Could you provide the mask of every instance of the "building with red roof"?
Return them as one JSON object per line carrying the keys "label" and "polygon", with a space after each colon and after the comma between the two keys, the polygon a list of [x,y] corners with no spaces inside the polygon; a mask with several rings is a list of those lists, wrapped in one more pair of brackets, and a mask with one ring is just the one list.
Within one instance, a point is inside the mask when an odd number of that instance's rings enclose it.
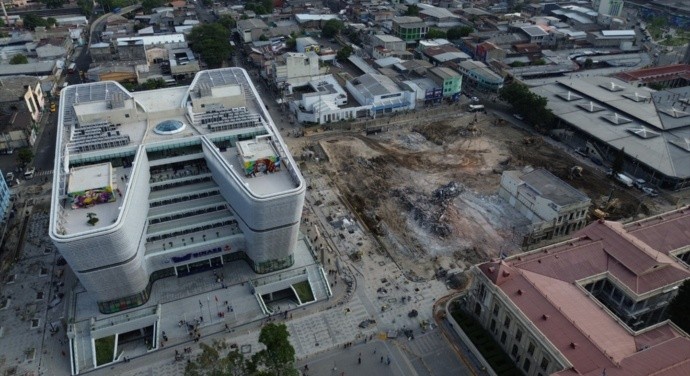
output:
{"label": "building with red roof", "polygon": [[566,375],[612,376],[657,375],[690,375],[690,337],[666,318],[666,309],[681,284],[690,277],[690,208],[684,208],[625,225],[616,222],[598,221],[582,229],[573,239],[501,260],[495,260],[472,267],[473,284],[464,302],[466,310],[474,315],[527,376]]}
{"label": "building with red roof", "polygon": [[690,64],[677,64],[673,65],[669,65],[622,72],[615,74],[614,76],[628,83],[640,86],[647,86],[651,84],[659,85],[670,88],[681,87],[690,85]]}

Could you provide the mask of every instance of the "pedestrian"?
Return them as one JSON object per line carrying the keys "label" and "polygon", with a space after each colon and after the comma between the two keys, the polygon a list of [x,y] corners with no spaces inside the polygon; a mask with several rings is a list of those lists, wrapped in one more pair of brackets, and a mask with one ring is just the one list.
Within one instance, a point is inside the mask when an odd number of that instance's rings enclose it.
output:
{"label": "pedestrian", "polygon": [[380,359],[380,363],[383,363],[383,356],[381,356]]}
{"label": "pedestrian", "polygon": [[387,365],[390,365],[391,361],[390,362],[390,357],[387,357]]}
{"label": "pedestrian", "polygon": [[361,357],[358,357],[358,364],[362,365],[361,364]]}

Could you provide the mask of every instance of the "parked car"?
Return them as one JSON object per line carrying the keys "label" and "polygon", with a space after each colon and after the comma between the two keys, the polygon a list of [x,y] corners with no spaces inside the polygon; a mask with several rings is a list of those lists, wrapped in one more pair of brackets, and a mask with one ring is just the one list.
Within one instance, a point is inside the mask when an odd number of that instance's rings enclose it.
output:
{"label": "parked car", "polygon": [[513,117],[519,120],[524,120],[524,117],[520,114],[516,113],[512,115],[514,116]]}
{"label": "parked car", "polygon": [[650,187],[646,187],[646,186],[642,188],[642,191],[646,194],[651,197],[656,197],[658,196],[658,192],[654,189]]}

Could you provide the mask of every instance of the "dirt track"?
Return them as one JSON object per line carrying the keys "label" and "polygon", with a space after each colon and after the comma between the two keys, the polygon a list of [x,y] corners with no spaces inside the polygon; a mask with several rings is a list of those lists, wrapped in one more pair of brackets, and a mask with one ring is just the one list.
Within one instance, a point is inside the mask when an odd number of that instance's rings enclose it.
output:
{"label": "dirt track", "polygon": [[[508,125],[496,125],[495,119],[486,115],[465,114],[443,122],[427,123],[422,120],[372,136],[356,133],[319,134],[318,146],[328,158],[328,163],[318,165],[319,172],[328,175],[344,197],[369,229],[373,232],[401,266],[423,277],[430,277],[438,267],[461,267],[503,254],[518,252],[529,222],[497,196],[501,171],[508,169],[520,169],[527,165],[546,168],[596,200],[612,191],[612,182],[585,169],[583,178],[570,179],[569,171],[578,161],[540,139]],[[619,214],[625,216],[637,207],[636,199],[622,190],[614,188],[615,196],[620,199]]]}

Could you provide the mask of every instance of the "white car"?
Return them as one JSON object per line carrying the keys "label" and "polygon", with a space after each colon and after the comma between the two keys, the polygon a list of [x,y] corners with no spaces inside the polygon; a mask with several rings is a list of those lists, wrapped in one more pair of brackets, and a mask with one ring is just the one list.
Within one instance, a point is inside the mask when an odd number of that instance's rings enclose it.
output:
{"label": "white car", "polygon": [[515,113],[514,115],[513,113],[513,117],[514,117],[519,120],[524,120],[524,117],[520,114]]}
{"label": "white car", "polygon": [[479,102],[479,98],[475,96],[473,96],[472,98],[471,96],[471,101],[474,102]]}
{"label": "white car", "polygon": [[656,197],[658,196],[658,192],[652,188],[648,187],[643,187],[642,190],[644,193],[651,197]]}

